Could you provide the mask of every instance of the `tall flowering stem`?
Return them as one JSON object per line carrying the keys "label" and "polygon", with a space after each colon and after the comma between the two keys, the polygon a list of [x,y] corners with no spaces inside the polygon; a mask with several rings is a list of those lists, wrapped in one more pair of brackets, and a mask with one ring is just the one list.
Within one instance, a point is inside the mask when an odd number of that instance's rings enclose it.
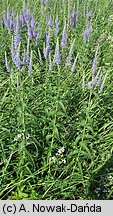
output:
{"label": "tall flowering stem", "polygon": [[[101,74],[99,70],[97,74],[95,77],[92,77],[92,80],[88,82],[88,88],[91,89],[92,89],[95,84],[97,84],[99,87],[100,83],[102,74],[102,71]],[[100,75],[99,76],[99,74],[100,74]]]}
{"label": "tall flowering stem", "polygon": [[91,23],[92,22],[88,21],[88,24],[83,34],[83,40],[85,44],[88,40],[90,36],[91,30]]}
{"label": "tall flowering stem", "polygon": [[57,65],[60,65],[61,63],[61,58],[59,48],[59,41],[57,37],[56,49],[55,47],[54,61]]}
{"label": "tall flowering stem", "polygon": [[74,6],[71,17],[70,23],[72,27],[76,27],[77,21],[77,16],[75,12],[75,6]]}
{"label": "tall flowering stem", "polygon": [[40,64],[42,64],[42,58],[41,53],[39,48],[38,47],[38,52]]}
{"label": "tall flowering stem", "polygon": [[106,74],[102,83],[100,87],[99,92],[102,93],[103,92],[104,86],[107,76],[107,74]]}
{"label": "tall flowering stem", "polygon": [[78,53],[71,68],[71,70],[70,75],[71,75],[75,72],[77,60],[78,58]]}
{"label": "tall flowering stem", "polygon": [[49,31],[48,36],[46,40],[46,43],[44,43],[44,56],[46,60],[49,54],[51,49],[50,48],[50,33]]}
{"label": "tall flowering stem", "polygon": [[72,54],[74,46],[74,40],[73,43],[71,45],[68,56],[66,59],[66,66],[70,65],[70,64],[72,60]]}
{"label": "tall flowering stem", "polygon": [[30,51],[30,40],[28,36],[27,42],[27,46],[26,57],[26,61],[29,62],[30,58],[29,49]]}
{"label": "tall flowering stem", "polygon": [[98,46],[95,53],[95,56],[92,63],[93,77],[95,76],[97,65],[98,64],[97,60],[98,50]]}
{"label": "tall flowering stem", "polygon": [[63,29],[63,30],[61,42],[61,46],[62,48],[66,48],[67,42],[67,38],[66,25],[66,21]]}
{"label": "tall flowering stem", "polygon": [[52,71],[53,67],[51,58],[51,54],[49,52],[49,71]]}
{"label": "tall flowering stem", "polygon": [[8,63],[6,51],[5,52],[5,64],[7,72],[10,73],[11,71],[10,67]]}
{"label": "tall flowering stem", "polygon": [[49,18],[50,19],[46,18],[46,22],[47,26],[52,27],[53,25],[53,21],[51,16],[51,14]]}
{"label": "tall flowering stem", "polygon": [[59,31],[59,25],[58,16],[55,21],[55,34],[57,35]]}
{"label": "tall flowering stem", "polygon": [[31,51],[30,59],[28,67],[28,74],[31,75],[32,73],[32,58],[33,52]]}
{"label": "tall flowering stem", "polygon": [[102,76],[102,72],[101,72],[97,80],[97,85],[100,86],[100,84]]}
{"label": "tall flowering stem", "polygon": [[16,50],[15,55],[15,63],[16,67],[20,67],[21,65],[20,52],[20,42]]}
{"label": "tall flowering stem", "polygon": [[20,29],[18,16],[17,15],[16,22],[14,28],[14,42],[15,50],[17,48],[20,42],[20,36],[19,29]]}

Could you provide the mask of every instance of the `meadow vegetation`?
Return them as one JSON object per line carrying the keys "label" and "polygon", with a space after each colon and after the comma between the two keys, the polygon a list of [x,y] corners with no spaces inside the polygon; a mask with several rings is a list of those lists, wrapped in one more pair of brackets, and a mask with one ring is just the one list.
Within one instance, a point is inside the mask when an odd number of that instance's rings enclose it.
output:
{"label": "meadow vegetation", "polygon": [[47,0],[32,0],[28,1],[14,0],[9,1],[1,0],[0,13],[0,198],[3,199],[72,199],[113,199],[113,95],[113,2],[109,0]]}

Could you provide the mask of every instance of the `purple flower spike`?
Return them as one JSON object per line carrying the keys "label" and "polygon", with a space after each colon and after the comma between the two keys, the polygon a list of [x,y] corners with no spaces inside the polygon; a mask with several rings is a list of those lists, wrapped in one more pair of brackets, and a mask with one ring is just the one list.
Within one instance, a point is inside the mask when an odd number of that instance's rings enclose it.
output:
{"label": "purple flower spike", "polygon": [[21,13],[20,16],[21,27],[24,28],[25,27],[25,23],[23,13]]}
{"label": "purple flower spike", "polygon": [[17,34],[19,33],[19,30],[20,28],[18,16],[17,16],[14,28],[14,33]]}
{"label": "purple flower spike", "polygon": [[7,29],[11,28],[10,27],[10,25],[9,20],[5,19],[4,20],[4,24]]}
{"label": "purple flower spike", "polygon": [[53,26],[53,22],[51,17],[50,15],[49,19],[46,19],[46,22],[47,26],[52,27]]}
{"label": "purple flower spike", "polygon": [[33,29],[33,33],[32,31],[33,35],[33,36],[36,42],[36,47],[38,45],[38,41],[39,33],[35,30],[37,29]]}
{"label": "purple flower spike", "polygon": [[102,93],[104,88],[104,86],[106,79],[107,75],[105,75],[104,79],[100,87],[99,92]]}
{"label": "purple flower spike", "polygon": [[24,51],[22,63],[25,67],[26,65],[27,59],[26,54]]}
{"label": "purple flower spike", "polygon": [[46,60],[51,50],[50,47],[49,43],[45,45],[47,46],[45,47],[44,45],[44,56]]}
{"label": "purple flower spike", "polygon": [[83,35],[83,41],[86,43],[88,41],[91,31],[91,25],[90,21],[89,21],[85,31]]}
{"label": "purple flower spike", "polygon": [[60,65],[61,63],[61,58],[59,50],[59,42],[57,37],[56,49],[55,47],[54,61],[55,61],[57,65]]}
{"label": "purple flower spike", "polygon": [[74,45],[74,41],[71,45],[69,53],[67,58],[66,59],[66,66],[70,65],[70,64],[72,60],[72,54]]}
{"label": "purple flower spike", "polygon": [[65,23],[62,35],[61,46],[63,48],[65,48],[67,44],[67,38],[66,27],[66,23]]}
{"label": "purple flower spike", "polygon": [[31,18],[31,14],[29,9],[27,8],[23,13],[24,18],[25,22],[27,25],[30,24]]}
{"label": "purple flower spike", "polygon": [[46,60],[47,58],[47,57],[49,54],[51,49],[50,48],[50,41],[49,43],[50,39],[50,33],[49,31],[48,36],[46,42],[46,46],[44,46],[44,56]]}
{"label": "purple flower spike", "polygon": [[96,55],[92,63],[92,67],[93,71],[95,71],[97,66],[97,57]]}
{"label": "purple flower spike", "polygon": [[74,72],[76,68],[77,59],[78,57],[78,53],[77,55],[71,69],[70,75],[72,75]]}
{"label": "purple flower spike", "polygon": [[92,82],[94,81],[90,81],[89,83],[88,81],[88,89],[92,89],[94,83]]}
{"label": "purple flower spike", "polygon": [[97,80],[97,84],[99,87],[101,80],[102,76],[102,72],[101,72]]}
{"label": "purple flower spike", "polygon": [[21,66],[20,53],[20,43],[15,53],[15,63],[16,67],[20,67]]}
{"label": "purple flower spike", "polygon": [[11,48],[12,60],[14,64],[15,64],[17,68],[21,66],[22,65],[20,57],[20,42],[17,47],[15,47],[13,41],[13,37],[12,39],[12,50]]}
{"label": "purple flower spike", "polygon": [[23,13],[21,13],[20,16],[20,22],[22,22],[24,20]]}
{"label": "purple flower spike", "polygon": [[11,19],[10,21],[10,29],[12,29],[14,24],[14,23]]}
{"label": "purple flower spike", "polygon": [[34,40],[35,39],[39,38],[38,37],[38,33],[35,28],[32,33],[33,33]]}
{"label": "purple flower spike", "polygon": [[10,19],[10,28],[11,30],[14,26],[14,13],[13,11]]}
{"label": "purple flower spike", "polygon": [[96,71],[98,61],[97,63],[97,59],[98,49],[98,46],[95,53],[95,56],[92,63],[93,76],[94,76]]}
{"label": "purple flower spike", "polygon": [[59,30],[59,26],[58,17],[55,22],[55,33],[58,34]]}
{"label": "purple flower spike", "polygon": [[48,56],[51,50],[49,42],[46,46],[46,52]]}
{"label": "purple flower spike", "polygon": [[35,21],[33,17],[32,17],[30,22],[31,26],[31,28],[35,28]]}
{"label": "purple flower spike", "polygon": [[20,34],[18,33],[19,34],[15,34],[14,37],[14,45],[15,49],[19,46],[20,40]]}
{"label": "purple flower spike", "polygon": [[49,33],[47,31],[44,35],[44,41],[48,41],[47,40]]}
{"label": "purple flower spike", "polygon": [[75,7],[72,12],[71,20],[70,23],[72,27],[76,27],[77,21],[77,17],[75,13]]}
{"label": "purple flower spike", "polygon": [[50,0],[48,0],[43,1],[45,2],[46,5],[49,1]]}

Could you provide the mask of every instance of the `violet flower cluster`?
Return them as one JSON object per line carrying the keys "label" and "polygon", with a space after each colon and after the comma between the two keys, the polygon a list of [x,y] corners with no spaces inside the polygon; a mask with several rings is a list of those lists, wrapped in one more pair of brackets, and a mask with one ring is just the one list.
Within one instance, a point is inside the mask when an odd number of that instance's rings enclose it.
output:
{"label": "violet flower cluster", "polygon": [[107,77],[106,73],[102,82],[102,71],[101,73],[97,73],[97,75],[89,82],[88,83],[88,89],[92,89],[94,85],[98,86],[100,94],[101,92],[102,94],[104,87],[105,82]]}
{"label": "violet flower cluster", "polygon": [[[76,67],[78,59],[78,51],[75,57],[73,52],[74,50],[75,38],[70,44],[70,48],[67,55],[64,61],[64,47],[66,50],[68,45],[69,41],[68,35],[69,33],[68,29],[73,29],[69,27],[75,28],[77,26],[78,20],[80,14],[76,12],[75,6],[68,9],[68,21],[65,17],[63,28],[62,29],[60,24],[58,14],[56,15],[55,20],[51,14],[47,14],[45,21],[45,32],[41,31],[41,26],[37,31],[37,26],[34,17],[27,4],[27,6],[23,8],[19,15],[16,15],[13,10],[11,11],[7,8],[6,14],[2,14],[2,17],[0,17],[0,24],[8,30],[8,34],[12,35],[11,53],[11,57],[13,65],[17,68],[21,69],[22,67],[27,68],[28,75],[31,75],[33,71],[33,55],[32,44],[37,44],[35,45],[37,52],[40,64],[41,66],[46,59],[46,67],[47,65],[50,72],[54,70],[55,63],[58,67],[58,68],[63,66],[63,62],[65,62],[65,68],[70,70],[70,75],[73,75],[76,70]],[[104,85],[106,78],[106,74],[102,82],[103,73],[97,72],[98,56],[98,47],[97,47],[94,58],[92,62],[92,80],[88,82],[88,88],[91,89],[96,85],[98,86],[99,92],[103,92]],[[93,15],[92,11],[88,11],[85,14],[85,20],[87,21],[87,25],[85,30],[83,34],[83,39],[84,43],[88,42],[91,32],[91,18]],[[10,73],[12,69],[9,64],[12,62],[8,60],[9,57],[5,51],[5,64],[7,72]],[[50,1],[40,0],[41,6],[44,10],[44,5]],[[22,51],[23,39],[25,40],[24,51]],[[51,39],[54,34],[54,43]],[[41,36],[41,44],[39,39]]]}
{"label": "violet flower cluster", "polygon": [[3,14],[2,17],[3,24],[8,31],[8,32],[10,35],[12,31],[13,32],[15,37],[15,43],[17,43],[17,46],[20,41],[20,37],[19,35],[21,30],[25,28],[27,29],[28,35],[31,40],[33,39],[37,42],[35,43],[38,44],[38,38],[39,34],[36,28],[36,25],[33,14],[31,13],[29,8],[28,7],[28,6],[22,10],[19,16],[17,15],[16,17],[14,11],[11,12],[8,6],[6,14]]}

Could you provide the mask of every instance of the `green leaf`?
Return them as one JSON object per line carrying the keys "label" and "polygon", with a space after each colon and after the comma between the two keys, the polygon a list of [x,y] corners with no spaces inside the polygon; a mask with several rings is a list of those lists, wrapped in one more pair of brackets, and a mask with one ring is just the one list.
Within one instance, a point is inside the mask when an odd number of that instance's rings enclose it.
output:
{"label": "green leaf", "polygon": [[61,102],[63,101],[59,101],[59,104],[64,112],[66,112],[66,110],[63,103]]}
{"label": "green leaf", "polygon": [[54,133],[55,138],[59,139],[59,133],[57,127],[54,127],[53,131]]}
{"label": "green leaf", "polygon": [[52,138],[52,134],[48,134],[46,137],[46,141],[47,141]]}

